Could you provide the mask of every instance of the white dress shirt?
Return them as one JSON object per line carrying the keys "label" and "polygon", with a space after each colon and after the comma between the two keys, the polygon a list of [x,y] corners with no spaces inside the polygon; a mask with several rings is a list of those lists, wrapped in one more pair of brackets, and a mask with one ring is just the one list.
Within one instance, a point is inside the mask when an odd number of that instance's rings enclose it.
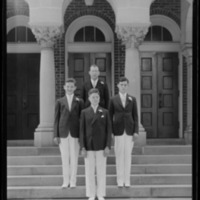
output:
{"label": "white dress shirt", "polygon": [[70,95],[66,95],[68,101],[69,109],[70,111],[71,109],[72,101],[74,94]]}
{"label": "white dress shirt", "polygon": [[94,89],[95,88],[97,84],[98,80],[99,79],[93,80],[91,78],[91,82]]}
{"label": "white dress shirt", "polygon": [[123,107],[125,107],[126,102],[126,98],[127,94],[125,94],[127,93],[123,94],[119,92],[120,98],[122,102]]}

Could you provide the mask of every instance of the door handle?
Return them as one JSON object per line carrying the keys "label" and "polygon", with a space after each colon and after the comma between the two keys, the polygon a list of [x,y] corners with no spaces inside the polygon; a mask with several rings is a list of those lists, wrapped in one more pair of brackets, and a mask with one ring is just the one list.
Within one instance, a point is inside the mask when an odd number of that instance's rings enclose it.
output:
{"label": "door handle", "polygon": [[159,108],[162,108],[163,107],[163,103],[162,98],[163,97],[162,93],[159,93]]}
{"label": "door handle", "polygon": [[22,104],[23,109],[25,109],[27,106],[27,100],[24,98],[23,97]]}

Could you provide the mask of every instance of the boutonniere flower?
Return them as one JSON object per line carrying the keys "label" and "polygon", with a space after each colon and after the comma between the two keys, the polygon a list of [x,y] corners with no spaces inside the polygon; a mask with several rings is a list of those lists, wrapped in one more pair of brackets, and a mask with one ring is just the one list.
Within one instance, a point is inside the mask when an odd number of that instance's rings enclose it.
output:
{"label": "boutonniere flower", "polygon": [[132,97],[129,96],[128,98],[131,102],[132,101]]}
{"label": "boutonniere flower", "polygon": [[101,114],[101,118],[104,118],[103,111],[104,110],[100,109],[97,111]]}
{"label": "boutonniere flower", "polygon": [[77,97],[76,96],[76,101],[80,101],[81,100]]}
{"label": "boutonniere flower", "polygon": [[102,82],[101,80],[101,84],[104,84],[103,80]]}

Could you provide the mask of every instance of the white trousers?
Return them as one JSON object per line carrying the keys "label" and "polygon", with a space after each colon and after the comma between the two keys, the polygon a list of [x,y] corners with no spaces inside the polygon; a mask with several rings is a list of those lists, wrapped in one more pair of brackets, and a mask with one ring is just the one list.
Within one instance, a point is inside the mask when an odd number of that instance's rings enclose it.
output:
{"label": "white trousers", "polygon": [[116,158],[116,163],[117,179],[117,183],[118,185],[122,185],[126,184],[130,185],[131,164],[132,156],[132,151],[134,144],[134,143],[131,136],[127,135],[124,131],[124,134],[121,136],[115,136],[114,147],[115,154]]}
{"label": "white trousers", "polygon": [[[85,159],[85,164],[86,182],[86,196],[89,197],[96,197],[94,196],[100,197],[104,197],[106,194],[106,162],[107,158],[103,155],[104,150],[99,150],[101,151],[87,151],[87,156]],[[97,180],[95,180],[95,171],[96,169],[96,174]]]}
{"label": "white trousers", "polygon": [[76,186],[76,180],[78,163],[79,147],[80,149],[79,145],[78,138],[74,138],[69,134],[70,135],[66,138],[60,138],[60,142],[59,146],[61,154],[62,165],[63,179],[63,184],[68,185]]}

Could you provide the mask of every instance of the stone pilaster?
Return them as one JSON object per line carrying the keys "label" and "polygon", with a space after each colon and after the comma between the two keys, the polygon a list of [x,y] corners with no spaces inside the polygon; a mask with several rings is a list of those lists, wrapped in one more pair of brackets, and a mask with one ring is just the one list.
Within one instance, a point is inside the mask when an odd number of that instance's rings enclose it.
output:
{"label": "stone pilaster", "polygon": [[40,70],[40,123],[36,130],[35,129],[34,138],[34,145],[37,146],[49,146],[53,145],[53,130],[54,118],[55,96],[55,73],[54,52],[54,48],[53,48],[55,40],[59,37],[62,29],[60,27],[56,27],[52,26],[50,27],[32,26],[31,28],[37,40],[41,47]]}
{"label": "stone pilaster", "polygon": [[136,143],[136,145],[142,146],[146,145],[146,133],[141,123],[141,98],[140,77],[140,59],[139,55],[138,46],[140,45],[144,38],[148,30],[148,28],[149,24],[136,24],[130,25],[124,24],[126,25],[117,25],[116,27],[116,31],[118,38],[122,40],[123,43],[126,47],[125,68],[125,75],[129,80],[129,88],[128,93],[136,97],[137,101],[138,109],[139,121],[140,119],[139,126],[139,137]]}
{"label": "stone pilaster", "polygon": [[184,131],[184,136],[186,144],[192,144],[192,95],[193,97],[192,90],[192,65],[193,67],[192,60],[192,48],[193,47],[185,45],[187,46],[184,46],[183,51],[182,51],[184,56],[186,57],[187,65],[187,126],[185,130]]}

